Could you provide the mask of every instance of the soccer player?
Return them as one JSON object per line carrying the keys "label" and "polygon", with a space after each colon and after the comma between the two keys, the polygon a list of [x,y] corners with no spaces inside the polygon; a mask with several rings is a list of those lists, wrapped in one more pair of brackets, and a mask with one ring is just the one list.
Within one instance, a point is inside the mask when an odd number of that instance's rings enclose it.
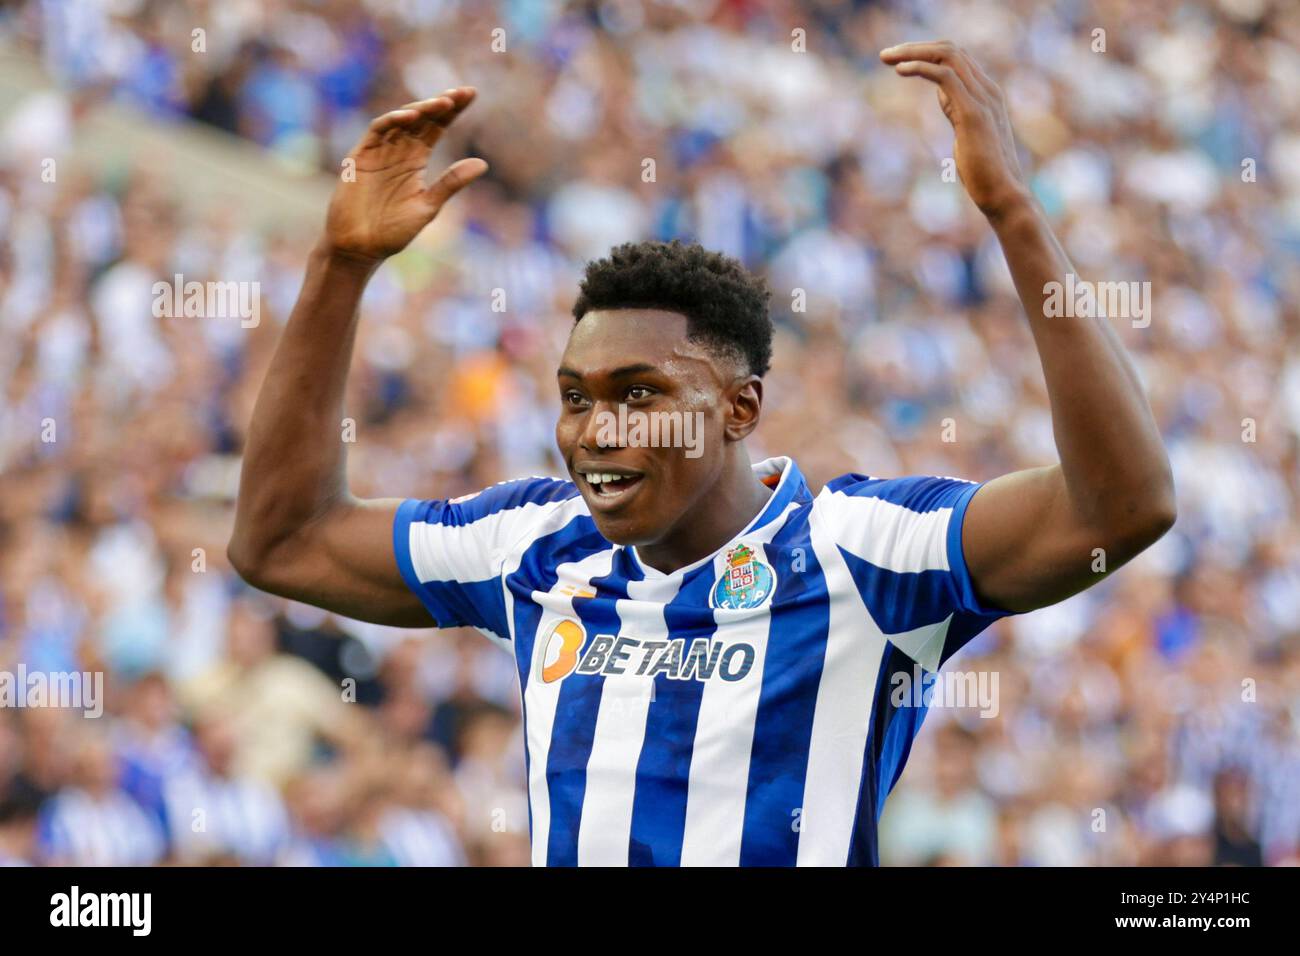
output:
{"label": "soccer player", "polygon": [[[424,168],[439,135],[475,98],[466,86],[380,116],[353,150],[357,181],[338,185],[297,302],[265,379],[251,423],[229,556],[240,575],[259,588],[360,619],[400,626],[475,627],[514,655],[521,686],[533,861],[540,865],[856,865],[877,863],[876,822],[923,719],[924,708],[890,701],[891,675],[920,666],[931,672],[997,618],[1052,604],[1097,583],[1096,548],[1111,572],[1157,540],[1175,521],[1175,497],[1168,460],[1139,381],[1107,320],[1045,316],[1046,287],[1073,270],[1022,178],[1002,94],[973,59],[948,42],[922,42],[881,52],[898,74],[930,81],[955,131],[955,159],[962,183],[999,238],[1030,324],[1048,387],[1059,462],[977,483],[951,478],[843,475],[814,495],[789,457],[750,463],[745,439],[759,424],[772,335],[763,284],[729,258],[682,244],[630,243],[588,266],[556,380],[562,404],[555,436],[569,476],[519,479],[455,500],[358,500],[349,493],[338,430],[360,296],[375,268],[410,242],[449,198],[487,170],[481,159],[461,159],[426,186]],[[691,447],[664,447],[635,426],[648,420],[698,424]]]}

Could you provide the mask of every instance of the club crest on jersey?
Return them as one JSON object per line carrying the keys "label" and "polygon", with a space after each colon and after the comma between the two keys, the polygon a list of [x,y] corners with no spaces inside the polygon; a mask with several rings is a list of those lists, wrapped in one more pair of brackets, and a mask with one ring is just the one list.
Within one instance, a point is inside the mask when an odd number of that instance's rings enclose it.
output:
{"label": "club crest on jersey", "polygon": [[775,575],[772,568],[758,559],[755,550],[744,543],[740,543],[726,553],[726,567],[710,593],[710,607],[725,609],[747,609],[759,607],[769,599],[775,588]]}

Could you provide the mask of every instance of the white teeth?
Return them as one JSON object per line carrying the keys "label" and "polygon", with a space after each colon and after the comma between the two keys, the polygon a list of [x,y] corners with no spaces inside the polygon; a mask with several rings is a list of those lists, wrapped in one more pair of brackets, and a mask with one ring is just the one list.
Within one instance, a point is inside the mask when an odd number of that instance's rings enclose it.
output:
{"label": "white teeth", "polygon": [[601,487],[608,483],[629,479],[633,477],[608,473],[597,473],[593,472],[583,474],[586,479],[600,495],[607,497],[614,497],[620,495],[624,491],[611,488]]}

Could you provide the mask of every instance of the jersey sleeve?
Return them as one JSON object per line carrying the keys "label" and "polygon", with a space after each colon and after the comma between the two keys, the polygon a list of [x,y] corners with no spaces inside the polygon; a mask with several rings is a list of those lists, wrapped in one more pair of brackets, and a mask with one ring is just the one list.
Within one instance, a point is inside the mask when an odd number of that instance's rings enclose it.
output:
{"label": "jersey sleeve", "polygon": [[962,526],[968,504],[982,484],[955,478],[928,476],[881,479],[847,474],[825,487],[832,507],[835,538],[869,613],[891,642],[927,670],[936,670],[958,650],[995,621],[1014,612],[986,604],[977,596],[962,548]]}
{"label": "jersey sleeve", "polygon": [[407,499],[397,508],[393,528],[394,553],[403,578],[441,628],[468,626],[508,640],[509,632],[501,573],[512,548],[534,527],[540,526],[549,512],[579,494],[573,483],[553,478],[530,478],[500,483],[475,494],[448,500]]}

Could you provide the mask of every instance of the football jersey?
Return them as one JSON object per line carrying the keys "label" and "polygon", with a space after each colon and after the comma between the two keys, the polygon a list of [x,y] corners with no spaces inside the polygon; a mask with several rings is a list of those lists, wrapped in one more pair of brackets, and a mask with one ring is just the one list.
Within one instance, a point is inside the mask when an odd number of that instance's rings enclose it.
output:
{"label": "football jersey", "polygon": [[397,510],[393,543],[402,575],[440,627],[474,627],[514,656],[521,690],[533,864],[538,865],[876,865],[878,818],[924,717],[924,706],[892,703],[891,679],[896,672],[935,671],[960,647],[1007,611],[985,606],[976,595],[961,550],[962,517],[979,484],[947,477],[877,478],[844,474],[814,497],[793,460],[778,456],[752,466],[773,491],[760,513],[717,552],[669,574],[642,563],[635,547],[613,544],[602,536],[574,482],[548,477],[511,481],[450,501],[408,499]]}

